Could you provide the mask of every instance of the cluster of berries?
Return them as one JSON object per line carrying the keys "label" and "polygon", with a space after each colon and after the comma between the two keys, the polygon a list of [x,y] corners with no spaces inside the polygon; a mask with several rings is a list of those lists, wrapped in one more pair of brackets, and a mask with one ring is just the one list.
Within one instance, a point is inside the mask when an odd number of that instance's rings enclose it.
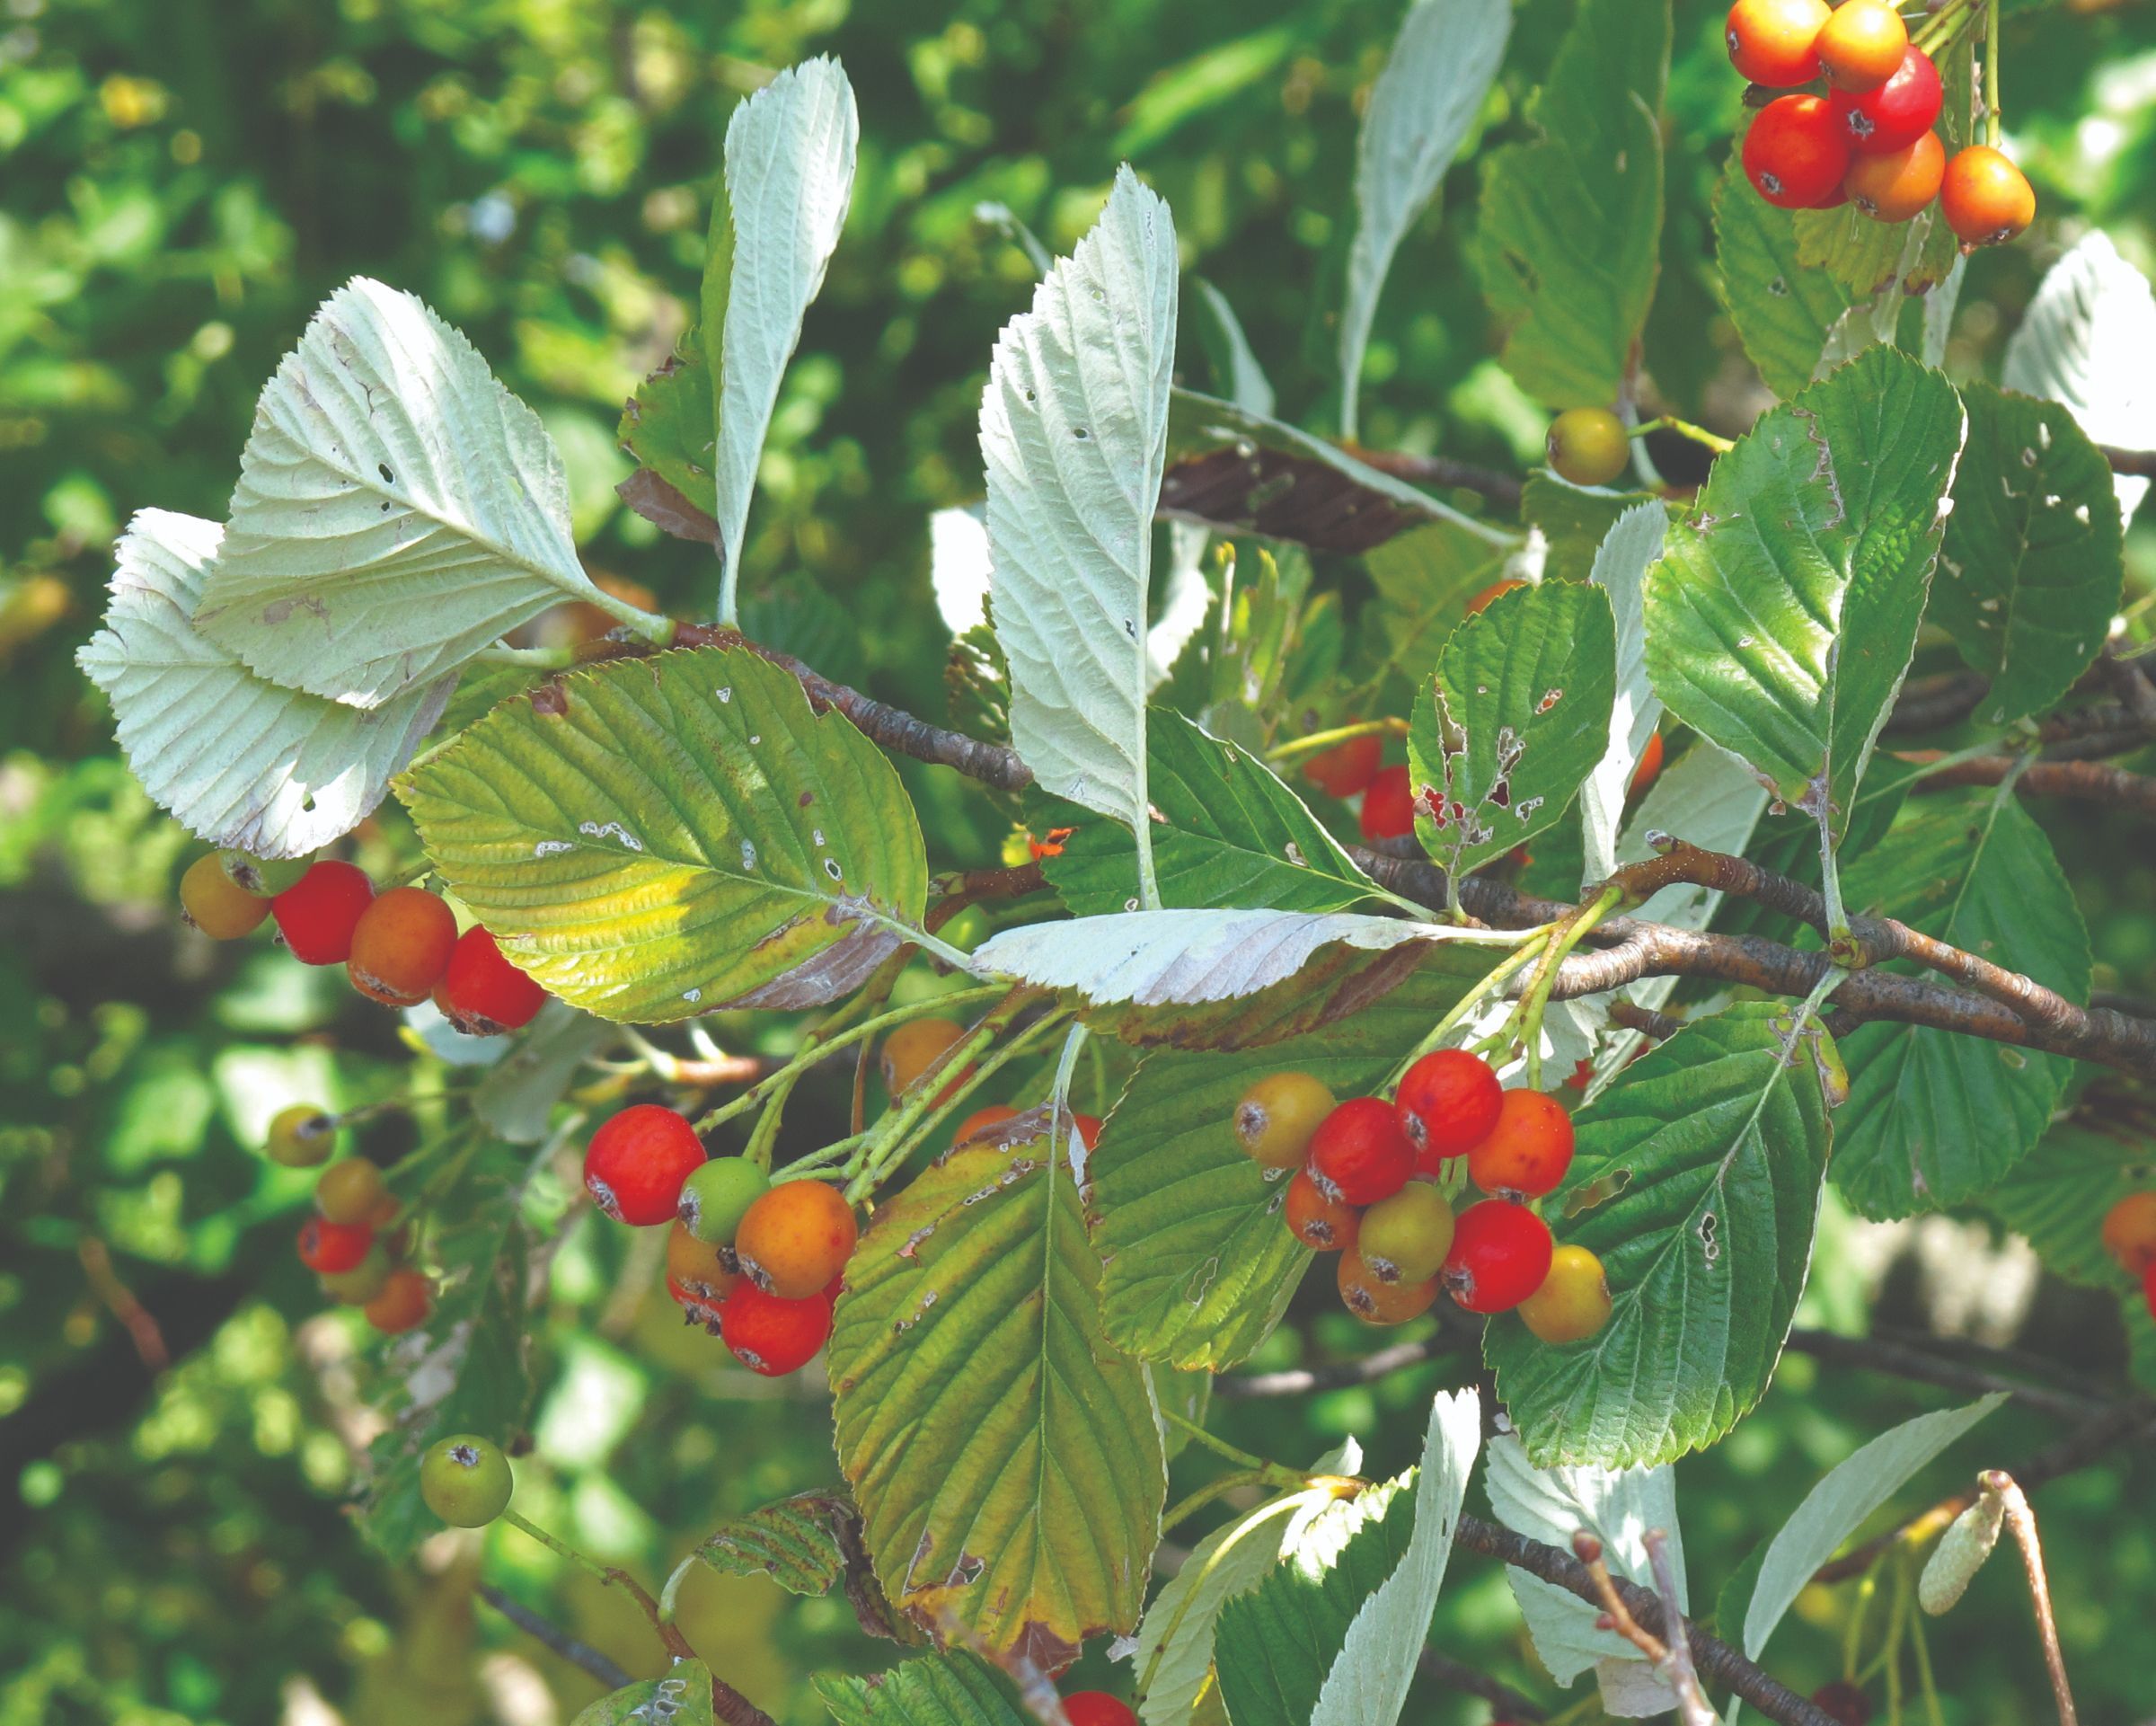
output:
{"label": "cluster of berries", "polygon": [[2101,1226],[2101,1241],[2105,1250],[2130,1277],[2139,1279],[2152,1319],[2156,1319],[2156,1188],[2132,1192],[2111,1207]]}
{"label": "cluster of berries", "polygon": [[398,886],[378,894],[365,871],[340,861],[270,863],[227,850],[201,856],[185,872],[179,890],[184,916],[192,925],[215,940],[237,939],[274,917],[281,942],[304,963],[315,966],[345,964],[355,988],[384,1005],[402,1009],[431,997],[456,1029],[473,1035],[502,1034],[528,1023],[547,999],[543,987],[503,957],[491,934],[477,924],[459,934],[455,914],[442,898],[418,887]]}
{"label": "cluster of berries", "polygon": [[1881,223],[1906,223],[1937,199],[1945,220],[1966,249],[2012,241],[2033,221],[2036,198],[2025,176],[1999,149],[1980,144],[1960,150],[1949,162],[1933,126],[1941,108],[1942,83],[1931,55],[1912,42],[1900,13],[1884,0],[1845,0],[1831,11],[1825,0],[1736,0],[1727,16],[1726,38],[1732,64],[1754,85],[1791,91],[1825,78],[1825,89],[1777,96],[1756,114],[1743,142],[1742,161],[1746,178],[1767,201],[1785,209],[1831,208],[1848,201]]}
{"label": "cluster of berries", "polygon": [[432,1285],[424,1272],[406,1262],[409,1232],[397,1227],[402,1208],[375,1162],[359,1155],[331,1160],[340,1124],[337,1118],[311,1103],[287,1107],[271,1120],[265,1149],[271,1160],[288,1167],[323,1167],[314,1193],[314,1213],[299,1231],[296,1252],[303,1263],[318,1275],[325,1297],[342,1304],[359,1306],[369,1323],[385,1334],[399,1334],[422,1324],[432,1307]]}
{"label": "cluster of berries", "polygon": [[[1339,1254],[1337,1286],[1348,1310],[1373,1324],[1399,1324],[1421,1314],[1445,1291],[1466,1311],[1486,1315],[1516,1310],[1536,1337],[1551,1343],[1576,1341],[1598,1332],[1611,1314],[1611,1300],[1601,1263],[1583,1247],[1555,1245],[1550,1228],[1531,1203],[1557,1189],[1573,1159],[1574,1136],[1569,1115],[1554,1099],[1531,1089],[1503,1090],[1488,1062],[1465,1050],[1445,1049],[1424,1056],[1409,1067],[1391,1101],[1371,1095],[1337,1102],[1324,1083],[1300,1070],[1270,1075],[1251,1085],[1238,1102],[1232,1123],[1241,1149],[1268,1172],[1292,1173],[1282,1201],[1286,1226],[1306,1246]],[[1464,1158],[1467,1177],[1485,1197],[1456,1213],[1441,1186],[1457,1158]]]}

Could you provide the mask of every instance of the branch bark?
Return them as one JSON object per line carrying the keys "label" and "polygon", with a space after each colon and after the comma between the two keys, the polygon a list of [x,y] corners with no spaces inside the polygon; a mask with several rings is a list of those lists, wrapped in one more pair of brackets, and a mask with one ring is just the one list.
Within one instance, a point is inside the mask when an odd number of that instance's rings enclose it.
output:
{"label": "branch bark", "polygon": [[[2016,789],[2029,795],[2081,799],[2116,805],[2144,817],[2156,818],[2156,777],[2137,774],[2092,760],[2043,760],[2028,764],[2016,781]],[[1914,790],[1921,792],[1967,785],[1997,785],[2016,771],[2021,763],[2010,757],[1981,757],[1945,765],[1915,783]]]}
{"label": "branch bark", "polygon": [[610,1689],[623,1688],[633,1681],[630,1674],[602,1651],[586,1643],[491,1584],[481,1582],[476,1589],[479,1598],[521,1630]]}

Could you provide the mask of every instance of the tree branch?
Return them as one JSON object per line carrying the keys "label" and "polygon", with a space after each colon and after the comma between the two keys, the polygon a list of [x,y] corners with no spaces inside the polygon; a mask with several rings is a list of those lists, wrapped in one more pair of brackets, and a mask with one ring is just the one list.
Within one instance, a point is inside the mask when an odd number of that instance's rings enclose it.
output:
{"label": "tree branch", "polygon": [[1497,1722],[1541,1722],[1548,1718],[1547,1711],[1530,1698],[1476,1668],[1425,1647],[1418,1655],[1418,1665],[1423,1675],[1452,1690],[1480,1697],[1492,1703]]}
{"label": "tree branch", "polygon": [[610,1689],[619,1689],[633,1682],[631,1675],[604,1652],[581,1641],[490,1583],[481,1582],[477,1589],[478,1597],[512,1624]]}
{"label": "tree branch", "polygon": [[1512,475],[1444,456],[1373,449],[1344,443],[1344,451],[1371,468],[1416,483],[1472,491],[1509,511],[1517,511],[1524,496],[1523,483]]}
{"label": "tree branch", "polygon": [[1921,792],[1967,785],[1997,785],[2020,768],[2015,789],[2028,795],[2072,798],[2114,804],[2141,815],[2156,818],[2156,776],[2143,775],[2091,760],[2038,759],[2024,767],[2012,757],[1983,757],[1950,763],[1925,774],[1913,788]]}
{"label": "tree branch", "polygon": [[2128,449],[2099,444],[2098,447],[2116,474],[2146,477],[2156,477],[2156,451]]}

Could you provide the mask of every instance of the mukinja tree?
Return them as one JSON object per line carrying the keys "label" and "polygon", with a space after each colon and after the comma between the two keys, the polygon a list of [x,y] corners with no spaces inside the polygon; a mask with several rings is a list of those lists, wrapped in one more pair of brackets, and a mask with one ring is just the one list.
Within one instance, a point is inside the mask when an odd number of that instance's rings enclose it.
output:
{"label": "mukinja tree", "polygon": [[[1945,1611],[2004,1526],[2023,1544],[2063,1718],[2071,1713],[2027,1504],[2009,1476],[1839,1560],[1858,1527],[2002,1398],[1910,1421],[1846,1461],[1719,1595],[1715,1635],[1673,1616],[1710,1589],[1684,1572],[1669,1464],[1724,1437],[1758,1400],[1789,1336],[1825,1182],[1872,1218],[1975,1203],[2028,1236],[2060,1274],[2118,1291],[2143,1383],[2156,1382],[2156,1192],[2131,1146],[2049,1126],[2081,1065],[2156,1075],[2156,1022],[2098,1005],[2075,896],[2027,801],[2073,796],[2156,811],[2156,784],[2104,762],[2156,739],[2156,686],[2119,635],[2123,526],[2146,490],[2156,302],[2099,234],[2058,261],[2008,348],[2002,388],[1940,372],[1966,243],[2008,239],[2029,219],[2000,155],[1996,0],[1945,0],[1911,30],[1878,0],[1739,0],[1729,46],[1745,74],[1776,86],[1714,203],[1725,304],[1775,404],[1735,444],[1636,405],[1660,242],[1667,6],[1584,0],[1530,114],[1542,134],[1487,159],[1475,248],[1512,377],[1554,412],[1550,471],[1515,477],[1356,445],[1364,350],[1392,256],[1468,138],[1508,44],[1506,0],[1416,0],[1364,117],[1340,338],[1338,440],[1288,426],[1222,291],[1180,279],[1172,213],[1127,167],[1068,260],[994,210],[1041,278],[995,346],[979,418],[985,505],[934,520],[934,586],[951,642],[948,724],[895,710],[817,674],[786,611],[746,632],[737,575],[760,453],[784,369],[846,217],[858,137],[853,90],[829,59],[785,72],[732,116],[696,325],[626,409],[632,505],[716,554],[714,622],[653,616],[589,580],[573,545],[561,465],[539,421],[428,306],[367,279],[332,296],[263,391],[225,523],[142,511],[121,541],[106,626],[81,656],[147,790],[218,852],[187,874],[188,916],[222,939],[273,920],[298,960],[343,964],[446,1059],[484,1069],[452,1121],[391,1170],[337,1151],[348,1122],[304,1107],[278,1117],[267,1153],[325,1173],[299,1251],[334,1297],[365,1306],[401,1367],[362,1520],[393,1557],[439,1526],[517,1517],[508,1449],[527,1416],[525,1178],[581,1064],[621,1050],[660,1095],[722,1094],[700,1118],[644,1100],[596,1126],[585,1155],[591,1200],[620,1226],[665,1227],[673,1296],[755,1371],[786,1373],[826,1350],[841,1482],[721,1527],[689,1560],[850,1598],[864,1626],[907,1647],[890,1672],[819,1683],[842,1722],[1126,1722],[1128,1704],[1053,1685],[1089,1637],[1132,1637],[1130,1692],[1146,1722],[1392,1722],[1420,1667],[1527,1718],[1529,1704],[1421,1646],[1454,1548],[1507,1562],[1542,1660],[1562,1684],[1592,1669],[1610,1711],[1710,1721],[1718,1691],[1793,1726],[1854,1717],[1860,1693],[1795,1696],[1755,1664],[1801,1587],[1856,1575],[1946,1526],[1922,1599]],[[1206,1400],[1351,1383],[1479,1340],[1489,1378],[1433,1403],[1418,1469],[1366,1481],[1356,1447],[1285,1464],[1207,1435]],[[1303,1374],[1237,1376],[1321,1252],[1350,1310],[1378,1325],[1442,1313],[1436,1336]],[[891,752],[957,769],[1014,820],[1003,864],[935,875]],[[597,1704],[586,1720],[764,1718],[693,1654],[661,1593],[610,1571],[642,1602],[676,1668]],[[394,792],[422,850],[389,890],[321,852]],[[851,1087],[851,1130],[773,1167],[782,1115],[797,1085]],[[791,1059],[727,1057],[694,1022],[719,1010],[800,1014]],[[2120,1402],[2023,1474],[2028,1482],[2150,1432],[2149,1405]],[[1162,1532],[1247,1488],[1258,1495],[1149,1591]],[[1639,436],[1661,427],[1717,451],[1697,494],[1662,483]],[[614,625],[561,651],[503,640],[564,600]],[[1361,559],[1374,593],[1355,617],[1313,580],[1312,552]],[[1218,1478],[1168,1507],[1168,1456],[1193,1441],[1225,1453]],[[1081,1064],[1121,1084],[1103,1121],[1072,1106]],[[1176,382],[1178,337],[1208,373],[1210,394]],[[1462,1509],[1480,1453],[1495,1522]],[[1920,645],[1964,667],[1910,677]]]}

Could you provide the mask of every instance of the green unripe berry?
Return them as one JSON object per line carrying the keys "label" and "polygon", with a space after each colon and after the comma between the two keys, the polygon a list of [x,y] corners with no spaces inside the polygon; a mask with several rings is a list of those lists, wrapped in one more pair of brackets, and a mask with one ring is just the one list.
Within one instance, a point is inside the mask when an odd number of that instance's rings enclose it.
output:
{"label": "green unripe berry", "polygon": [[1455,1220],[1452,1207],[1437,1188],[1423,1181],[1410,1181],[1396,1193],[1369,1207],[1363,1218],[1357,1245],[1364,1263],[1380,1282],[1418,1285],[1437,1275],[1454,1239]]}
{"label": "green unripe berry", "polygon": [[296,883],[310,864],[307,859],[261,859],[238,849],[226,849],[216,853],[216,863],[228,880],[249,896],[268,899]]}
{"label": "green unripe berry", "polygon": [[1557,416],[1549,429],[1546,448],[1551,466],[1560,476],[1577,485],[1595,486],[1607,483],[1621,473],[1630,458],[1630,438],[1622,420],[1604,408],[1574,408]]}
{"label": "green unripe berry", "polygon": [[730,1246],[745,1212],[771,1187],[767,1174],[760,1168],[740,1156],[714,1157],[694,1169],[682,1186],[678,1216],[694,1237],[709,1245]]}
{"label": "green unripe berry", "polygon": [[493,1521],[507,1508],[513,1491],[513,1474],[508,1459],[499,1446],[474,1434],[460,1434],[443,1439],[429,1448],[420,1464],[420,1487],[428,1509],[451,1527],[477,1527]]}
{"label": "green unripe berry", "polygon": [[347,1271],[323,1273],[318,1280],[325,1295],[342,1305],[363,1306],[382,1291],[395,1267],[393,1259],[380,1244],[372,1245],[359,1263]]}
{"label": "green unripe berry", "polygon": [[281,1110],[270,1122],[264,1151],[272,1161],[287,1167],[317,1167],[330,1159],[338,1146],[339,1129],[336,1118],[318,1105],[300,1102]]}

